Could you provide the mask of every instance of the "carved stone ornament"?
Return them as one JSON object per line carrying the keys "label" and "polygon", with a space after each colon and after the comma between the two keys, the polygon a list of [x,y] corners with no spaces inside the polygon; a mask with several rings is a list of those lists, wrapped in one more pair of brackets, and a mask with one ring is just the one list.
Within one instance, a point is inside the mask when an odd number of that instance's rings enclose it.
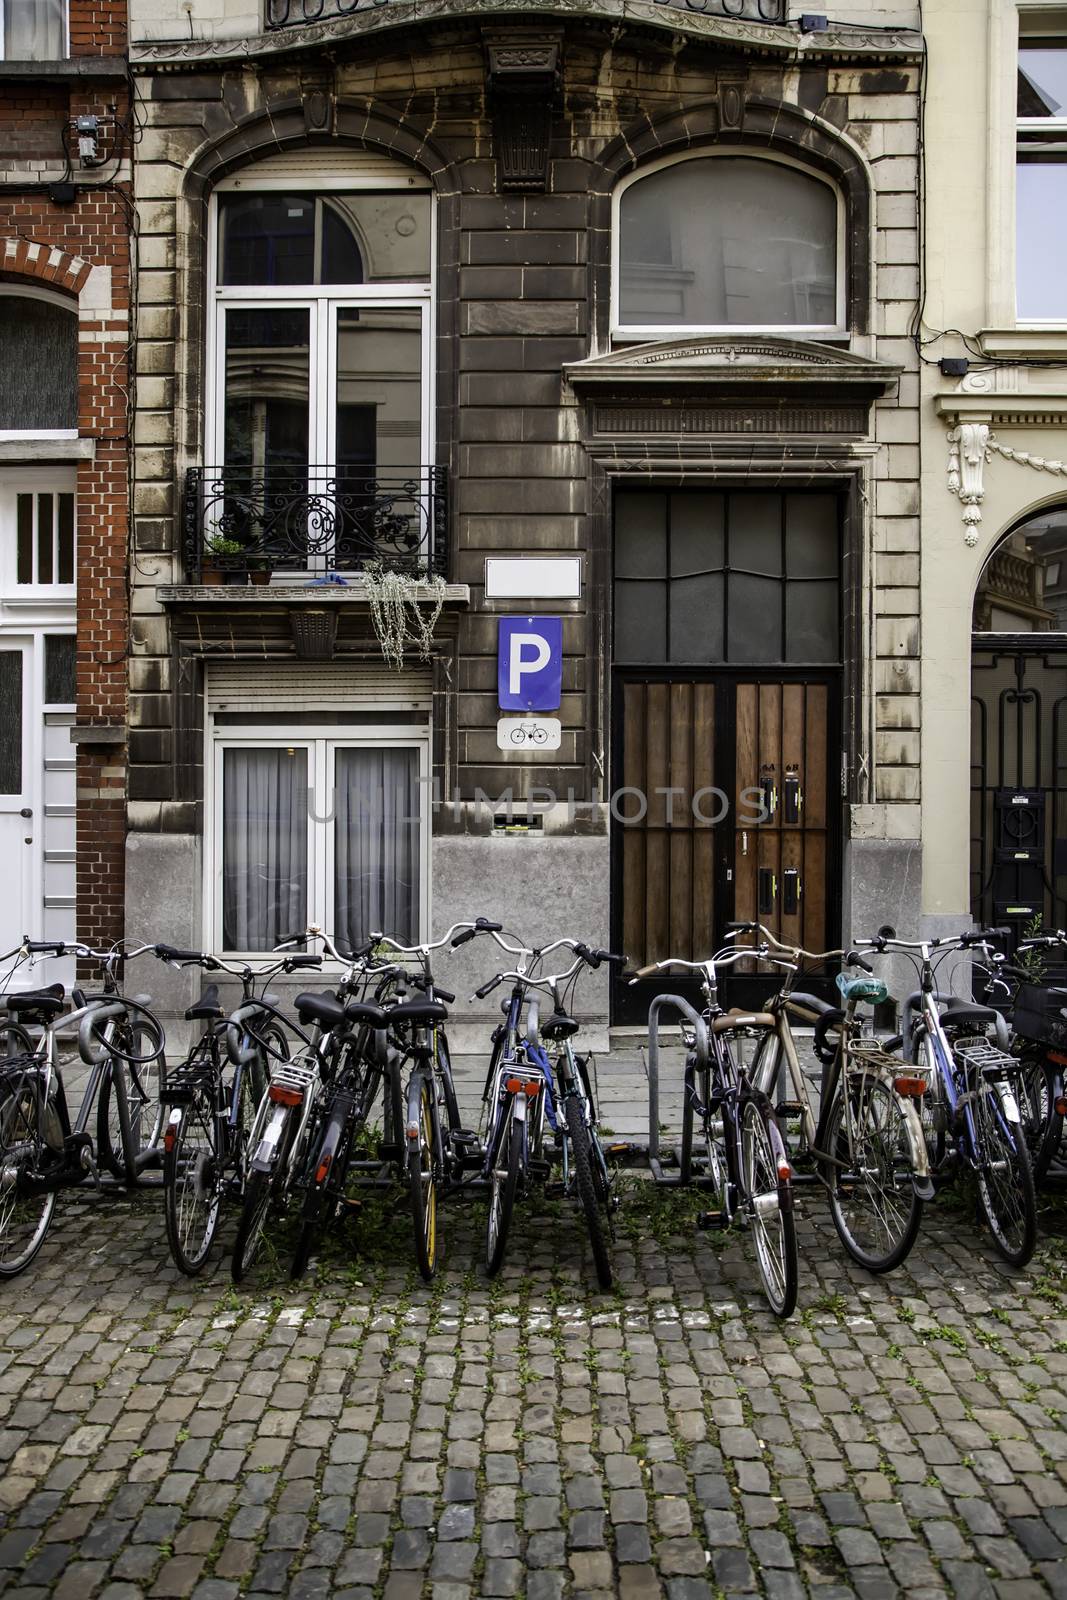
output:
{"label": "carved stone ornament", "polygon": [[495,150],[502,190],[543,191],[547,188],[552,121],[559,94],[560,72],[560,47],[557,40],[524,39],[501,43],[487,42],[487,90],[492,110]]}
{"label": "carved stone ornament", "polygon": [[976,544],[982,516],[981,505],[984,495],[984,467],[989,458],[990,448],[990,429],[987,423],[960,423],[949,431],[948,489],[962,503],[966,542],[970,547]]}

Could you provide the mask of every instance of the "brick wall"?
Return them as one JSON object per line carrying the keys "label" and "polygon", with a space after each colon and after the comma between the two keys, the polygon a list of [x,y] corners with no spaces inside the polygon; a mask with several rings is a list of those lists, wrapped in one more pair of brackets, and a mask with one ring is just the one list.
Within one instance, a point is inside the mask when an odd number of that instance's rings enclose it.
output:
{"label": "brick wall", "polygon": [[[0,280],[48,287],[70,295],[79,316],[78,434],[94,442],[94,458],[79,460],[77,472],[77,723],[122,727],[126,721],[127,696],[129,479],[130,325],[130,193],[125,68],[126,0],[70,0],[70,55],[117,58],[114,76],[70,79],[55,75],[9,83],[0,104]],[[109,943],[123,934],[126,748],[119,744],[77,746],[77,936],[92,944]],[[46,187],[67,175],[61,129],[89,111],[103,119],[105,154],[124,158],[121,164],[90,173],[75,169],[76,197],[71,204],[53,204]]]}

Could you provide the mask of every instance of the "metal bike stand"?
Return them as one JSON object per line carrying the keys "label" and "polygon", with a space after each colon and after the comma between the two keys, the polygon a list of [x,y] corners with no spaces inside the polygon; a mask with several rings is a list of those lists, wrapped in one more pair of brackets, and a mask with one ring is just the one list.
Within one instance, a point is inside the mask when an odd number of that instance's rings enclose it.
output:
{"label": "metal bike stand", "polygon": [[[648,1064],[649,1092],[649,1125],[648,1166],[656,1183],[686,1187],[692,1180],[692,1156],[691,1139],[687,1141],[684,1130],[682,1145],[671,1155],[678,1171],[664,1172],[660,1151],[659,1120],[659,1036],[660,1014],[666,1008],[672,1008],[695,1029],[697,1055],[706,1061],[708,1057],[707,1026],[703,1018],[685,997],[672,994],[660,994],[653,999],[649,1013],[649,1041]],[[693,1063],[687,1058],[685,1073],[685,1093],[687,1097],[692,1087]]]}

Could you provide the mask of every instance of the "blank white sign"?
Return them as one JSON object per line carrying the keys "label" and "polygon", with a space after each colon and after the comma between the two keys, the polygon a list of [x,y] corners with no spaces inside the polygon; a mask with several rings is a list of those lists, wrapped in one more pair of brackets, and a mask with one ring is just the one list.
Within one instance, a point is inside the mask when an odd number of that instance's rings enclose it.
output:
{"label": "blank white sign", "polygon": [[490,599],[505,599],[578,598],[581,594],[581,557],[487,557],[485,565],[485,596]]}

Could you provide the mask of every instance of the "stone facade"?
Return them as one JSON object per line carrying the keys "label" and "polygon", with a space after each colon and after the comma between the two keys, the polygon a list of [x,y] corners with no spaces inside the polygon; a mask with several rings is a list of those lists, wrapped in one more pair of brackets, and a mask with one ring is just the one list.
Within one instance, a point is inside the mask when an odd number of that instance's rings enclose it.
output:
{"label": "stone facade", "polygon": [[[198,944],[201,899],[203,661],[237,654],[292,655],[282,596],[208,595],[188,584],[180,534],[182,474],[204,460],[206,223],[214,183],[288,150],[337,162],[340,150],[390,155],[431,179],[437,211],[434,374],[436,461],[450,473],[449,598],[438,634],[433,722],[434,769],[446,798],[433,820],[432,926],[482,911],[607,943],[611,933],[608,790],[612,774],[610,497],[619,484],[833,488],[845,502],[845,653],[840,718],[844,758],[829,798],[851,887],[836,891],[828,926],[860,931],[877,911],[862,887],[911,857],[920,834],[919,367],[910,333],[918,285],[916,166],[919,45],[912,12],[870,11],[872,29],[801,35],[793,24],[738,22],[650,5],[506,8],[485,3],[382,7],[309,27],[262,31],[248,10],[196,3],[186,29],[161,4],[134,5],[131,56],[142,112],[136,187],[140,244],[129,814],[130,935],[139,935],[149,881],[167,924],[151,931]],[[781,156],[830,177],[843,197],[847,331],[812,356],[798,340],[661,340],[654,357],[667,391],[650,389],[652,371],[615,373],[610,321],[612,196],[621,180],[656,159],[723,145]],[[563,746],[553,762],[505,762],[496,746],[496,619],[503,607],[482,592],[486,554],[580,554],[584,577],[582,599],[530,605],[564,615]],[[543,185],[517,193],[506,186],[506,111],[486,72],[496,47],[550,46],[558,60]],[[545,843],[497,839],[476,795],[572,791],[583,810],[549,809]],[[335,649],[355,661],[375,651],[365,605],[354,596],[342,605]]]}

